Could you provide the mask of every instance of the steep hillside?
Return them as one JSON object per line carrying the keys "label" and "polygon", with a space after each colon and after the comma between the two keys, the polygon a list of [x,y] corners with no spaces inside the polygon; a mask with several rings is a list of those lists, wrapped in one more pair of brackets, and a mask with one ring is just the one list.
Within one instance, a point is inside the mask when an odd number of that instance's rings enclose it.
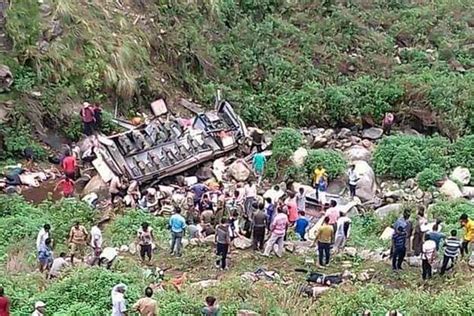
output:
{"label": "steep hillside", "polygon": [[[237,104],[241,113],[248,122],[271,127],[279,125],[317,125],[358,124],[378,122],[385,111],[396,111],[398,120],[439,130],[451,137],[472,132],[474,125],[474,28],[474,17],[469,0],[354,1],[334,0],[329,1],[235,0],[194,1],[110,0],[49,0],[40,5],[37,0],[12,0],[7,15],[7,31],[13,42],[13,50],[0,58],[0,62],[9,65],[16,81],[11,93],[0,95],[1,100],[14,100],[16,104],[35,105],[44,116],[43,123],[54,124],[67,117],[71,105],[85,99],[96,100],[112,105],[117,104],[124,115],[134,108],[144,105],[157,96],[165,96],[171,99],[180,96],[189,97],[206,104],[212,99],[217,87],[222,88],[226,96]],[[31,97],[31,91],[40,91],[42,96]]]}

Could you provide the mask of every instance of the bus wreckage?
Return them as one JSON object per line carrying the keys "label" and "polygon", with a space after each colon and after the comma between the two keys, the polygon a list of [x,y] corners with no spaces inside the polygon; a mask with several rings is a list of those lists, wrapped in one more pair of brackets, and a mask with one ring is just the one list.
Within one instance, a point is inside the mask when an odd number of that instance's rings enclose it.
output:
{"label": "bus wreckage", "polygon": [[108,182],[114,174],[123,176],[128,179],[137,181],[141,183],[155,181],[181,173],[204,162],[214,159],[237,148],[248,136],[246,126],[227,101],[221,101],[216,106],[215,110],[197,114],[192,120],[184,120],[179,118],[165,119],[161,116],[156,116],[147,123],[124,132],[107,137],[99,137],[102,149],[93,164],[104,181]]}

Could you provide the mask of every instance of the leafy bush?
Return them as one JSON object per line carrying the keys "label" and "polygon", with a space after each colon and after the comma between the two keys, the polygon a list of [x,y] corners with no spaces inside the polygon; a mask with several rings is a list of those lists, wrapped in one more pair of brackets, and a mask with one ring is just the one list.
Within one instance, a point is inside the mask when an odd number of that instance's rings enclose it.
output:
{"label": "leafy bush", "polygon": [[[67,138],[73,141],[78,141],[83,134],[83,124],[80,116],[77,114],[69,118],[69,121],[65,123],[62,129],[63,132]],[[113,122],[113,116],[110,112],[106,111],[102,111],[102,117],[101,132],[107,135],[110,135],[121,130],[118,125]]]}
{"label": "leafy bush", "polygon": [[443,220],[446,224],[454,225],[458,223],[459,218],[461,214],[466,213],[470,218],[474,218],[474,204],[463,199],[458,199],[460,200],[446,201],[439,202],[433,205],[429,208],[429,212],[434,218],[438,218]]}
{"label": "leafy bush", "polygon": [[453,144],[452,148],[453,152],[452,157],[450,161],[450,164],[452,168],[459,166],[465,167],[469,169],[471,173],[474,173],[474,135],[469,135],[459,139]]}
{"label": "leafy bush", "polygon": [[3,137],[4,152],[0,154],[0,157],[4,159],[9,158],[13,158],[18,159],[24,156],[24,150],[27,148],[31,148],[37,160],[42,160],[46,158],[46,150],[37,143],[32,137],[30,128],[27,124],[14,127],[2,126],[0,123],[0,136],[4,136]]}
{"label": "leafy bush", "polygon": [[434,187],[437,181],[441,180],[443,178],[444,174],[444,170],[440,167],[436,165],[431,165],[431,166],[424,169],[417,175],[418,183],[421,189],[426,191]]}
{"label": "leafy bush", "polygon": [[288,161],[295,150],[299,148],[302,144],[303,138],[300,132],[294,129],[289,128],[285,128],[278,132],[277,132],[272,142],[272,160],[273,158],[277,161]]}
{"label": "leafy bush", "polygon": [[344,173],[347,166],[347,162],[345,160],[343,155],[339,152],[333,150],[319,149],[314,150],[310,150],[307,157],[305,161],[305,167],[307,174],[311,174],[315,168],[319,165],[323,166],[325,168],[329,178],[333,179]]}
{"label": "leafy bush", "polygon": [[425,166],[436,165],[445,170],[449,165],[450,161],[451,145],[447,139],[438,136],[430,137],[400,135],[383,138],[381,142],[377,145],[373,158],[375,172],[379,175],[403,179],[414,177],[423,170]]}

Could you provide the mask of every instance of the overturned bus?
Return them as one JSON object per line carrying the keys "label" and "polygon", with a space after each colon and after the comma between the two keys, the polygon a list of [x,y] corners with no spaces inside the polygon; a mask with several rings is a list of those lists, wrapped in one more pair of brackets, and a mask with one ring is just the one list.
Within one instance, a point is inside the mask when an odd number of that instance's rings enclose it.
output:
{"label": "overturned bus", "polygon": [[232,107],[227,101],[221,101],[216,106],[215,110],[197,114],[193,119],[184,124],[182,119],[164,119],[160,117],[155,117],[148,123],[121,133],[106,137],[98,137],[102,146],[99,156],[93,163],[104,181],[109,181],[113,174],[121,175],[130,180],[135,180],[140,183],[160,180],[165,177],[178,174],[202,163],[213,159],[237,148],[248,136],[244,122],[237,116]]}

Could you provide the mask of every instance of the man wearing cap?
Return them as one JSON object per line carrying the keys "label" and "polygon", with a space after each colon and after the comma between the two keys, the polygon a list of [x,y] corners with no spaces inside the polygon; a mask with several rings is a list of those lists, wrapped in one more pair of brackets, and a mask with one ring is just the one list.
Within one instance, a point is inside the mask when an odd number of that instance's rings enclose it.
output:
{"label": "man wearing cap", "polygon": [[112,297],[112,316],[126,316],[127,314],[127,310],[126,303],[124,295],[127,290],[127,286],[125,284],[121,283],[113,287],[111,295]]}
{"label": "man wearing cap", "polygon": [[88,136],[92,135],[94,129],[95,121],[94,110],[91,105],[87,102],[84,102],[80,113],[83,124],[83,130],[84,134]]}
{"label": "man wearing cap", "polygon": [[43,316],[45,315],[45,311],[46,305],[45,303],[41,301],[37,301],[35,304],[35,309],[31,316]]}

